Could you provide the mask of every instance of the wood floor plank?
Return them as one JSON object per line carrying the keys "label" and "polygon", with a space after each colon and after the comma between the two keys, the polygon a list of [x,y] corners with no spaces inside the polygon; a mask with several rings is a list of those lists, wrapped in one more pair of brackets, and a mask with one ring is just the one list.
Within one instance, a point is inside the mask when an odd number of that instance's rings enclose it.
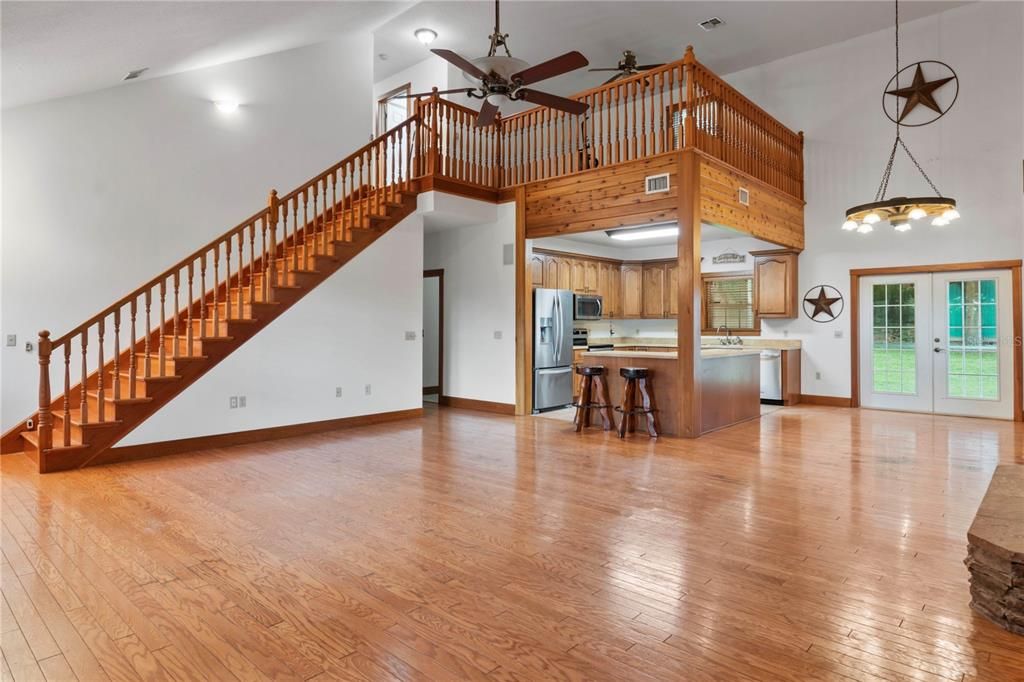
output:
{"label": "wood floor plank", "polygon": [[0,457],[0,615],[6,676],[179,680],[647,680],[1024,680],[1024,642],[971,612],[963,559],[966,530],[997,463],[1024,463],[1024,425],[1009,423],[797,405],[695,441],[617,437],[597,431],[577,435],[566,421],[429,408],[422,419],[43,476],[22,455]]}

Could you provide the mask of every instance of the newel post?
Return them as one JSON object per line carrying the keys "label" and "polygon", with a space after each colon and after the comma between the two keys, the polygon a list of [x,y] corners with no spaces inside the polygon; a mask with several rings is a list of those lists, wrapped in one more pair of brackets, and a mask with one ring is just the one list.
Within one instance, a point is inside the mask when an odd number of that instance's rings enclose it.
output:
{"label": "newel post", "polygon": [[270,192],[268,202],[268,219],[270,235],[270,248],[268,252],[268,258],[267,269],[265,275],[267,286],[267,298],[268,302],[274,302],[275,297],[274,290],[278,283],[277,278],[277,265],[276,258],[278,243],[276,237],[277,224],[279,217],[280,207],[277,190],[273,188]]}
{"label": "newel post", "polygon": [[441,166],[439,125],[440,103],[439,105],[440,98],[438,89],[436,86],[432,88],[431,99],[431,115],[430,119],[431,137],[431,158],[428,164],[431,174],[440,174]]}
{"label": "newel post", "polygon": [[51,395],[49,369],[52,346],[50,339],[50,332],[46,330],[39,331],[38,347],[40,372],[39,391],[38,427],[38,446],[40,454],[44,451],[52,448],[52,429],[53,425],[51,409]]}
{"label": "newel post", "polygon": [[684,119],[684,134],[683,147],[694,147],[696,143],[696,137],[697,133],[695,112],[694,108],[697,100],[696,83],[696,68],[697,62],[692,45],[688,45],[684,54],[683,63],[687,92],[685,105],[686,115]]}

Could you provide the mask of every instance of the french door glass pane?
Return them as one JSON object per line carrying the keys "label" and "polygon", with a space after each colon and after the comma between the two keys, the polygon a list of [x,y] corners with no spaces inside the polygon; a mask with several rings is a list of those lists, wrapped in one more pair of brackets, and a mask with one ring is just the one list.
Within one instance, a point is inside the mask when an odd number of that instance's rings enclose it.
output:
{"label": "french door glass pane", "polygon": [[872,297],[873,305],[873,391],[880,393],[916,394],[916,347],[914,313],[914,283],[873,285]]}
{"label": "french door glass pane", "polygon": [[999,357],[997,311],[997,283],[995,279],[983,279],[948,282],[947,301],[949,328],[949,359],[947,377],[948,396],[952,398],[994,400],[999,400]]}

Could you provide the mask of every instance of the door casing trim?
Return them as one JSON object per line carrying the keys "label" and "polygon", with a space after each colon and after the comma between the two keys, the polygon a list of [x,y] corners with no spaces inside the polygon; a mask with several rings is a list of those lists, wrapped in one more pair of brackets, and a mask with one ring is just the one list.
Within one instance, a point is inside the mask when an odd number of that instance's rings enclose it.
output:
{"label": "door casing trim", "polygon": [[851,407],[860,407],[859,325],[860,321],[859,305],[860,277],[883,275],[930,274],[946,272],[981,270],[1009,270],[1011,274],[1013,329],[1014,346],[1013,353],[1013,421],[1024,422],[1024,368],[1021,349],[1022,333],[1022,260],[982,261],[961,263],[850,269],[851,353]]}

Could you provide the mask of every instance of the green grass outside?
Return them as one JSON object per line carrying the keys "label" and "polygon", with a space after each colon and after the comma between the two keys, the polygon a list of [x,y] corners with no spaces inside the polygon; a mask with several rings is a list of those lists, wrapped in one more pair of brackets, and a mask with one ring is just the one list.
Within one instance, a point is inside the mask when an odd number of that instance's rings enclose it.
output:
{"label": "green grass outside", "polygon": [[[949,377],[948,395],[952,397],[998,399],[999,395],[998,374],[998,351],[993,349],[980,352],[975,350],[967,351],[948,351]],[[875,348],[873,352],[873,387],[876,392],[901,393],[914,393],[916,385],[915,350]]]}

